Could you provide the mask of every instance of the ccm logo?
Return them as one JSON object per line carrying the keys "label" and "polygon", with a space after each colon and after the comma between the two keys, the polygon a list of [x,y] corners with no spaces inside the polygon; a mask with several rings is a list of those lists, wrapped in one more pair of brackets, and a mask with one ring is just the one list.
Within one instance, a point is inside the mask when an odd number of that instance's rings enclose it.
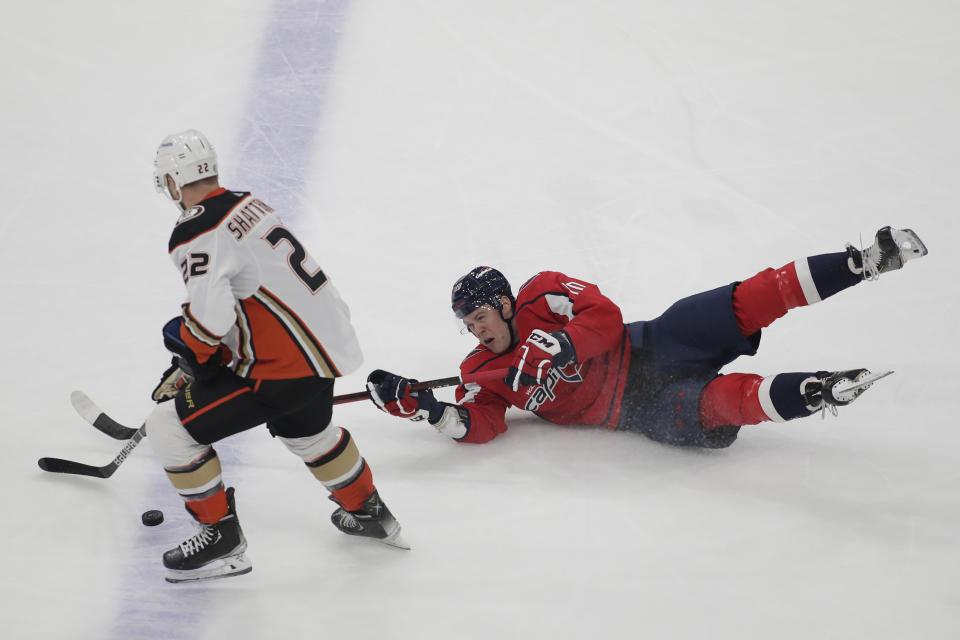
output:
{"label": "ccm logo", "polygon": [[529,341],[536,343],[538,343],[548,350],[554,348],[556,345],[555,341],[548,336],[535,333],[529,337]]}

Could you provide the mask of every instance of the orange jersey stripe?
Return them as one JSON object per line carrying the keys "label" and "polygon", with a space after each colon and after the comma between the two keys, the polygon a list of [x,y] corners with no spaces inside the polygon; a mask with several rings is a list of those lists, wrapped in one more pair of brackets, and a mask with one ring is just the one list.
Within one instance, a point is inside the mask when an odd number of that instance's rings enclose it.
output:
{"label": "orange jersey stripe", "polygon": [[309,329],[307,324],[287,305],[277,296],[268,289],[261,287],[260,291],[276,308],[281,309],[292,333],[291,337],[299,343],[309,354],[320,368],[334,377],[339,377],[341,374],[320,342]]}
{"label": "orange jersey stripe", "polygon": [[206,406],[181,421],[183,425],[185,425],[214,408],[242,394],[251,392],[251,388],[244,388],[233,392]]}
{"label": "orange jersey stripe", "polygon": [[307,328],[298,315],[268,291],[262,288],[253,296],[240,302],[242,317],[237,320],[241,333],[238,353],[240,360],[237,369],[238,375],[259,379],[279,379],[310,376],[337,377],[340,373],[318,340]]}
{"label": "orange jersey stripe", "polygon": [[241,360],[237,368],[238,375],[259,379],[278,379],[308,377],[318,375],[296,342],[292,340],[285,327],[275,315],[258,300],[252,297],[240,301],[245,321],[244,325],[249,331],[249,335],[243,335],[240,351]]}

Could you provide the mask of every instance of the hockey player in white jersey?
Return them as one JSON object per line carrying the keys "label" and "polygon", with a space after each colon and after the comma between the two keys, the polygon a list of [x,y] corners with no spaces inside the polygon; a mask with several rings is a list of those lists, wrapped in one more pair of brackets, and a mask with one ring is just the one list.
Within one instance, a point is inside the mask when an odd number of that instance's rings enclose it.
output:
{"label": "hockey player in white jersey", "polygon": [[180,582],[247,573],[252,568],[244,553],[247,544],[238,521],[233,489],[224,487],[220,462],[212,443],[265,422],[270,432],[302,460],[338,505],[331,520],[344,533],[369,537],[406,549],[398,523],[377,493],[369,468],[348,431],[331,423],[334,379],[356,369],[363,359],[345,303],[319,266],[270,207],[248,193],[229,191],[219,186],[216,152],[201,132],[190,130],[165,137],[155,157],[154,186],[174,202],[181,212],[169,242],[169,254],[182,275],[188,294],[181,313],[163,328],[164,342],[175,358],[152,395],[158,406],[147,420],[147,434],[166,472],[200,531],[163,555],[167,581]]}

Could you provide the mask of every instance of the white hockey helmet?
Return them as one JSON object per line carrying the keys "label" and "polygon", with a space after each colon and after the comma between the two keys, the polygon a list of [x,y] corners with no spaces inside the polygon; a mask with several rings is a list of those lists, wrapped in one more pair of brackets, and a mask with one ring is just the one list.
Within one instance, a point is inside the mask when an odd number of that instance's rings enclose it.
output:
{"label": "white hockey helmet", "polygon": [[200,131],[189,129],[166,137],[159,146],[154,163],[154,181],[156,190],[163,193],[172,200],[174,199],[167,189],[165,176],[170,175],[179,190],[185,185],[218,175],[217,157],[215,149]]}

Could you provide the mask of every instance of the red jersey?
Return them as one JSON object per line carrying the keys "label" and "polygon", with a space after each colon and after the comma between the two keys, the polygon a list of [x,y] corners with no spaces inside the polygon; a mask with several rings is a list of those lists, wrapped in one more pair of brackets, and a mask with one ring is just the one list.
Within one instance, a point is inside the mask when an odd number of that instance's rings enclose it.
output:
{"label": "red jersey", "polygon": [[508,429],[504,419],[507,408],[513,406],[533,412],[551,423],[566,425],[573,424],[595,425],[616,428],[630,360],[630,341],[619,307],[601,293],[596,285],[577,280],[558,272],[541,272],[522,285],[517,295],[515,315],[517,346],[499,356],[482,345],[478,345],[461,363],[461,376],[487,370],[510,368],[517,357],[517,350],[533,329],[549,332],[562,329],[568,333],[577,355],[577,362],[561,369],[551,368],[545,382],[541,385],[521,387],[516,393],[500,379],[481,383],[465,383],[456,389],[457,402],[470,413],[469,431],[459,441],[485,443]]}

